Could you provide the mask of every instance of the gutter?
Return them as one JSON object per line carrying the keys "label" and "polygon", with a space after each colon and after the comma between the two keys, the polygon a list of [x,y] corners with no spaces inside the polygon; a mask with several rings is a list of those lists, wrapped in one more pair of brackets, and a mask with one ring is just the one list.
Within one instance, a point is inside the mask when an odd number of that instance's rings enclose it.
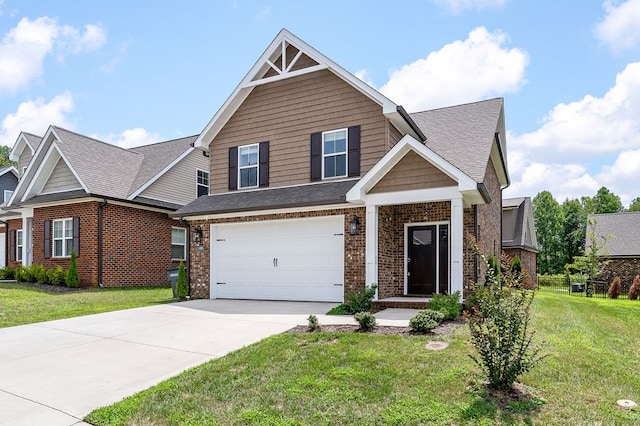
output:
{"label": "gutter", "polygon": [[411,128],[418,136],[422,142],[426,142],[427,138],[414,121],[407,112],[402,106],[398,105],[397,107],[397,111],[400,115],[407,123]]}
{"label": "gutter", "polygon": [[104,201],[98,203],[98,221],[97,228],[98,226],[97,239],[97,251],[98,285],[100,288],[104,288],[103,277],[103,209],[108,203],[106,199],[102,200]]}

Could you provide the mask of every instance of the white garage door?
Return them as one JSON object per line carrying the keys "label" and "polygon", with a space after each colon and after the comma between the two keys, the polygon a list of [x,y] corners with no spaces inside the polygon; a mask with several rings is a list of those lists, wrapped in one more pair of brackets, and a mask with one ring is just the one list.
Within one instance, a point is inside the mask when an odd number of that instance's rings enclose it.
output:
{"label": "white garage door", "polygon": [[211,225],[211,298],[226,298],[272,300],[319,301],[343,302],[344,277],[344,216],[331,216],[326,217],[260,222],[251,222]]}

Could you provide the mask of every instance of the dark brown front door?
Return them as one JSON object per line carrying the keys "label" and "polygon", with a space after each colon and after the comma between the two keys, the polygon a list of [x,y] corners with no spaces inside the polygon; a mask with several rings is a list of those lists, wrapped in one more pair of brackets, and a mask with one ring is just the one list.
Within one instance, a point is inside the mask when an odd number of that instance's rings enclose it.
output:
{"label": "dark brown front door", "polygon": [[436,281],[437,241],[438,237],[437,230],[437,225],[429,225],[425,226],[416,226],[408,228],[407,278],[408,294],[432,294],[436,293]]}

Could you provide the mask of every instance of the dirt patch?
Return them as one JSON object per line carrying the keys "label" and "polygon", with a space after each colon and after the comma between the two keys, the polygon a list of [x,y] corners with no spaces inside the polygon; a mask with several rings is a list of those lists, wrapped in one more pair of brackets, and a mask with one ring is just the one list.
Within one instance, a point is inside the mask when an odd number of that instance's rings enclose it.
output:
{"label": "dirt patch", "polygon": [[535,410],[545,403],[544,399],[535,394],[523,384],[516,381],[511,388],[504,390],[498,390],[490,388],[487,383],[483,383],[483,389],[486,393],[485,399],[489,400],[502,410],[509,410],[528,411]]}
{"label": "dirt patch", "polygon": [[[422,335],[425,334],[412,331],[409,327],[391,326],[377,326],[368,334],[385,335]],[[359,325],[321,325],[319,331],[331,333],[366,333],[360,329]],[[463,319],[452,321],[446,321],[442,323],[432,331],[429,335],[446,335],[451,334],[456,327],[464,324]],[[287,331],[290,333],[306,333],[310,332],[308,326],[304,325],[299,325]]]}

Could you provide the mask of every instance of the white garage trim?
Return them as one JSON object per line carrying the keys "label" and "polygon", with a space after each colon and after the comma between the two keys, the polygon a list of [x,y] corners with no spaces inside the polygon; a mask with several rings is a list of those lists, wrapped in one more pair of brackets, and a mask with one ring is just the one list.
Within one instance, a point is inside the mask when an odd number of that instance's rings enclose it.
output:
{"label": "white garage trim", "polygon": [[344,215],[265,221],[211,224],[210,298],[317,301],[343,302],[344,292]]}

